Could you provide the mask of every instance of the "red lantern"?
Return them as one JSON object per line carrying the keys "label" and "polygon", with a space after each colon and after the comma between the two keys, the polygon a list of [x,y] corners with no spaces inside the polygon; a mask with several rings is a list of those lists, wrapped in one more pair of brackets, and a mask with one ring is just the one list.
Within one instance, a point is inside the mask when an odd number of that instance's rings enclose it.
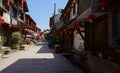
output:
{"label": "red lantern", "polygon": [[75,5],[72,3],[71,6],[72,7]]}
{"label": "red lantern", "polygon": [[80,22],[77,22],[76,25],[77,28],[80,28]]}
{"label": "red lantern", "polygon": [[13,26],[10,24],[7,26],[10,28]]}
{"label": "red lantern", "polygon": [[104,10],[106,6],[106,2],[105,1],[101,1],[99,4],[99,8],[102,10]]}
{"label": "red lantern", "polygon": [[89,22],[91,22],[92,23],[95,18],[95,15],[91,13],[88,17]]}
{"label": "red lantern", "polygon": [[0,18],[0,24],[4,22],[4,19],[2,18]]}
{"label": "red lantern", "polygon": [[7,0],[7,5],[10,6],[10,0]]}
{"label": "red lantern", "polygon": [[27,28],[25,28],[24,30],[26,33],[27,29]]}
{"label": "red lantern", "polygon": [[67,14],[70,10],[69,7],[66,11]]}
{"label": "red lantern", "polygon": [[21,1],[21,10],[23,10],[24,5],[24,1],[22,0]]}
{"label": "red lantern", "polygon": [[72,8],[76,3],[76,1],[74,1],[76,0],[72,1],[71,6]]}

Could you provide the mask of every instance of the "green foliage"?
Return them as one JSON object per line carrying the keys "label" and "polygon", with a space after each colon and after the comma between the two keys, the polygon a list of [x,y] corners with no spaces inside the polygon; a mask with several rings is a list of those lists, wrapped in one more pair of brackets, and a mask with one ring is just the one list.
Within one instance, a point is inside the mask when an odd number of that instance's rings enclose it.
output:
{"label": "green foliage", "polygon": [[37,42],[40,42],[40,37],[38,37],[36,38]]}
{"label": "green foliage", "polygon": [[30,38],[26,38],[27,45],[28,44],[30,44],[33,40]]}
{"label": "green foliage", "polygon": [[58,41],[59,40],[57,36],[56,37],[57,32],[55,31],[53,31],[49,33],[48,36],[52,41],[52,43],[56,44]]}
{"label": "green foliage", "polygon": [[2,36],[1,35],[2,46],[6,41],[6,37]]}
{"label": "green foliage", "polygon": [[20,32],[15,32],[13,33],[12,34],[12,38],[19,39],[20,39],[20,35],[21,37]]}
{"label": "green foliage", "polygon": [[21,37],[20,32],[15,32],[12,34],[12,38],[11,45],[12,43],[11,48],[14,49],[18,49],[20,44],[20,35]]}
{"label": "green foliage", "polygon": [[6,37],[2,36],[0,36],[0,52],[2,52],[2,46],[6,40]]}

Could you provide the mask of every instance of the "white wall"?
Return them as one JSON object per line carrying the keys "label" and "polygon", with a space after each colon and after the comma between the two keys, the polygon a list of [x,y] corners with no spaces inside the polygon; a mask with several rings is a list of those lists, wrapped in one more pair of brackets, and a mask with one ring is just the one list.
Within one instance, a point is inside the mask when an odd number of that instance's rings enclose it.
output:
{"label": "white wall", "polygon": [[[74,39],[73,48],[77,50],[77,51],[81,51],[84,50],[84,41],[83,41],[81,36],[78,34],[77,35],[75,30],[74,33]],[[83,33],[83,35],[84,35],[84,34]]]}
{"label": "white wall", "polygon": [[55,14],[55,23],[60,23],[60,18],[61,14],[57,14],[56,16]]}
{"label": "white wall", "polygon": [[5,18],[5,23],[11,24],[10,23],[10,15],[9,14],[4,12],[3,15],[4,20]]}

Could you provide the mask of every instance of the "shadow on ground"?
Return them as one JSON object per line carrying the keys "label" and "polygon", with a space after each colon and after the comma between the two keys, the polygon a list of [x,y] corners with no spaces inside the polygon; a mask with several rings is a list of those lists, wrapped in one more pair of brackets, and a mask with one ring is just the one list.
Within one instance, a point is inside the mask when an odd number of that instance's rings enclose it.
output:
{"label": "shadow on ground", "polygon": [[44,44],[37,53],[54,53],[54,50],[49,48],[48,45],[49,44]]}
{"label": "shadow on ground", "polygon": [[42,42],[37,44],[35,45],[37,46],[48,44],[45,42]]}
{"label": "shadow on ground", "polygon": [[0,72],[1,73],[83,73],[82,71],[72,64],[65,58],[60,55],[54,55],[54,58],[49,59],[45,58],[41,59],[37,58],[37,59],[32,58],[34,59],[29,58],[31,59],[25,59],[27,58],[23,59],[20,59],[11,65],[6,68]]}

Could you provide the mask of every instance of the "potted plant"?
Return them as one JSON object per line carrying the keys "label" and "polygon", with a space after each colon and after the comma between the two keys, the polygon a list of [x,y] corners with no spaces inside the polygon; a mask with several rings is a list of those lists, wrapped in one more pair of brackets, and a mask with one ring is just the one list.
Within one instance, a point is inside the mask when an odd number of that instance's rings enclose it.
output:
{"label": "potted plant", "polygon": [[62,53],[62,49],[61,45],[55,45],[55,52],[58,53]]}
{"label": "potted plant", "polygon": [[0,54],[1,52],[3,57],[5,53],[6,55],[8,52],[9,51],[5,51],[3,48],[3,45],[6,40],[6,37],[2,36],[0,36]]}
{"label": "potted plant", "polygon": [[12,35],[11,48],[12,49],[16,50],[20,48],[20,32],[14,32]]}

